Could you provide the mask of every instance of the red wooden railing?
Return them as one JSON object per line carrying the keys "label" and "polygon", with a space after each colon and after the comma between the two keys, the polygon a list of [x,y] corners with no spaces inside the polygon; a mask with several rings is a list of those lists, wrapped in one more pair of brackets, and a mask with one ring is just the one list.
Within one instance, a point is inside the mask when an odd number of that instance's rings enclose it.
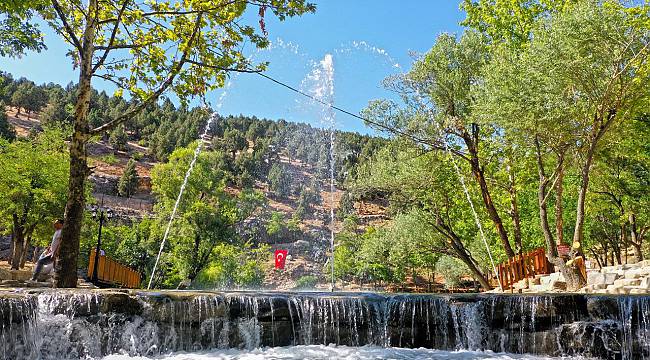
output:
{"label": "red wooden railing", "polygon": [[[134,270],[117,262],[114,260],[100,253],[98,258],[97,279],[101,283],[109,285],[130,288],[140,288],[140,274]],[[88,269],[88,278],[92,280],[94,271],[95,257],[95,249],[91,249],[90,258]]]}
{"label": "red wooden railing", "polygon": [[530,252],[515,256],[507,261],[498,265],[498,278],[502,288],[505,289],[510,289],[513,284],[523,279],[537,275],[551,274],[551,266],[545,254],[545,248],[539,248]]}

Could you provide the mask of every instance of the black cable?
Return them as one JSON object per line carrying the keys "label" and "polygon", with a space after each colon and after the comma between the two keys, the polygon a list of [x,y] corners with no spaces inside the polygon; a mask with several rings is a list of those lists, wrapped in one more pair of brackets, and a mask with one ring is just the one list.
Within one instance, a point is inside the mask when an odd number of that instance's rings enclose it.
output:
{"label": "black cable", "polygon": [[261,72],[257,72],[257,74],[273,82],[290,90],[306,97],[323,105],[368,123],[392,133],[404,136],[410,138],[415,141],[420,143],[436,147],[439,147],[427,141],[421,139],[413,135],[390,127],[382,124],[363,117],[324,101],[306,93],[298,89],[273,78]]}

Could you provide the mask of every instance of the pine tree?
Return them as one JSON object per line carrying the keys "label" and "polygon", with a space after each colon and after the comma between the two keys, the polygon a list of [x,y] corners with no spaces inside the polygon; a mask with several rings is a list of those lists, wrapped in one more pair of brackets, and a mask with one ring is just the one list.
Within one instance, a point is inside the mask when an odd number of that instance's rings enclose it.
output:
{"label": "pine tree", "polygon": [[286,167],[280,164],[274,163],[269,172],[268,179],[269,177],[269,187],[271,191],[275,193],[277,197],[284,198],[288,197],[291,191],[291,179]]}
{"label": "pine tree", "polygon": [[4,102],[0,101],[0,137],[10,141],[14,140],[16,138],[16,134],[14,129],[12,125],[8,121],[7,116],[5,112],[5,106]]}
{"label": "pine tree", "polygon": [[126,150],[126,146],[128,141],[128,138],[123,126],[118,126],[111,134],[109,140],[110,145],[116,150],[120,150],[122,151]]}
{"label": "pine tree", "polygon": [[339,220],[342,220],[349,215],[355,213],[354,202],[349,192],[345,192],[340,199],[338,209],[336,215]]}
{"label": "pine tree", "polygon": [[119,181],[118,186],[118,191],[120,196],[127,197],[131,197],[135,192],[137,188],[139,179],[136,168],[136,163],[134,159],[130,159],[124,172]]}

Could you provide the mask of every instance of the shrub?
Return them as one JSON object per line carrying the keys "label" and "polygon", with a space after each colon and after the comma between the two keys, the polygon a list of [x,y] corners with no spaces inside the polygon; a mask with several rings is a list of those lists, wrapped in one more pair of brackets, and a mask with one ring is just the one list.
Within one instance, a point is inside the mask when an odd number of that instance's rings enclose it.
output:
{"label": "shrub", "polygon": [[305,275],[297,279],[295,289],[314,289],[317,283],[318,283],[318,279],[316,276],[312,275]]}

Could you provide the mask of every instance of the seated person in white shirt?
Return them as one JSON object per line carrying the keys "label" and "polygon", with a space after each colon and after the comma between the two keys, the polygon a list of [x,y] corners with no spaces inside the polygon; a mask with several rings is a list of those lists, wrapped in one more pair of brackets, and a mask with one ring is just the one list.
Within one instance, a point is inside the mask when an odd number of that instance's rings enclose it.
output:
{"label": "seated person in white shirt", "polygon": [[37,262],[35,268],[32,278],[33,281],[37,280],[44,266],[54,263],[58,256],[61,240],[61,230],[63,227],[63,220],[59,219],[53,223],[55,231],[50,246],[47,248],[45,250]]}

